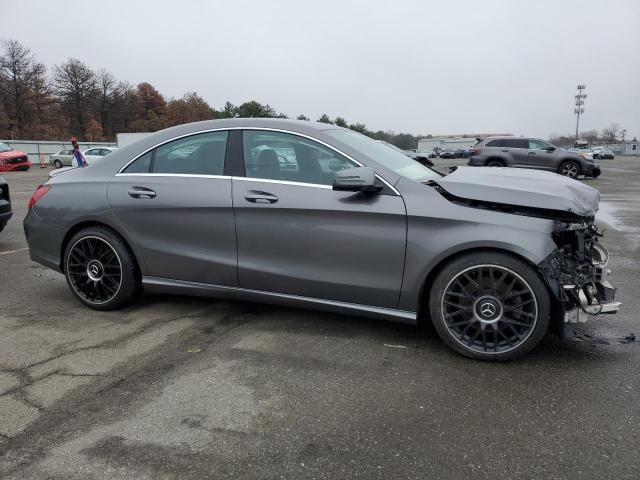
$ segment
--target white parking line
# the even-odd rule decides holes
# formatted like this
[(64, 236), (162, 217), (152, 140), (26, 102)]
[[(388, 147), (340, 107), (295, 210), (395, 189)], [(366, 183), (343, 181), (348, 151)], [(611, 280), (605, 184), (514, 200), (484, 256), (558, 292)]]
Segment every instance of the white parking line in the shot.
[(29, 247), (24, 247), (24, 248), (13, 250), (6, 251), (2, 252), (0, 252), (0, 255), (4, 255), (8, 254), (21, 252), (29, 249), (27, 248)]

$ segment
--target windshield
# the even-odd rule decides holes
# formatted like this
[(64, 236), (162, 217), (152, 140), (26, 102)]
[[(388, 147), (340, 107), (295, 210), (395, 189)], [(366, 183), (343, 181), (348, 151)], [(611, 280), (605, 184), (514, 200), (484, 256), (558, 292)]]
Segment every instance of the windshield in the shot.
[(3, 152), (12, 150), (7, 144), (1, 143), (0, 144), (0, 152)]
[(326, 133), (354, 149), (373, 159), (378, 163), (400, 175), (413, 180), (424, 181), (424, 180), (440, 178), (440, 175), (409, 157), (402, 152), (391, 147), (352, 130), (325, 130)]

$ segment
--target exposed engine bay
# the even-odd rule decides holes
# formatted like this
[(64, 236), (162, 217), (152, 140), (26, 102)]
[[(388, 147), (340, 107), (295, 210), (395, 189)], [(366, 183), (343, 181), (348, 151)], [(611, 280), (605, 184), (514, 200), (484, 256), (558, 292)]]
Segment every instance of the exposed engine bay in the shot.
[(620, 302), (615, 301), (616, 288), (609, 283), (608, 278), (611, 272), (608, 268), (609, 253), (599, 240), (603, 235), (592, 222), (581, 224), (568, 224), (556, 221), (557, 225), (552, 236), (558, 248), (538, 266), (545, 277), (550, 288), (564, 309), (564, 323), (569, 324), (586, 322), (588, 315), (611, 314), (619, 310)]

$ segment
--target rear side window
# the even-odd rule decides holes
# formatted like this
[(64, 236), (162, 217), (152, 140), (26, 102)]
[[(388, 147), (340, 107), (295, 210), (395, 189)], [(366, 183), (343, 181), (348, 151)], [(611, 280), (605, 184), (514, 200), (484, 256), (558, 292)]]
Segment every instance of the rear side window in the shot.
[(125, 169), (122, 173), (147, 173), (170, 174), (213, 175), (223, 175), (228, 133), (227, 131), (221, 131), (198, 134), (171, 141), (160, 146), (138, 158)]
[(550, 145), (540, 140), (532, 139), (530, 139), (528, 143), (529, 143), (529, 147), (528, 148), (534, 150), (532, 149), (539, 150), (543, 150), (547, 149)]
[(502, 140), (492, 140), (485, 145), (488, 147), (498, 147), (502, 146)]
[(149, 173), (151, 165), (152, 152), (150, 151), (140, 157), (128, 166), (122, 173)]
[(526, 139), (520, 139), (516, 138), (514, 139), (503, 139), (502, 141), (502, 145), (503, 147), (514, 148), (521, 148), (528, 149), (528, 140)]

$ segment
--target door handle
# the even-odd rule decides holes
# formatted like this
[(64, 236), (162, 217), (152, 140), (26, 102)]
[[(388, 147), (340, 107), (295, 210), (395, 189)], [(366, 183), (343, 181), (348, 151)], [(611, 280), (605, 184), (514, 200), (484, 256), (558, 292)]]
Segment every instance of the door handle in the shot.
[(506, 150), (501, 150), (502, 153), (507, 153), (510, 151)]
[(156, 197), (156, 192), (153, 190), (145, 187), (141, 187), (135, 186), (137, 187), (131, 187), (128, 191), (128, 195), (133, 198), (139, 199), (146, 198), (150, 199)]
[(536, 155), (536, 152), (530, 152), (527, 154), (531, 156), (532, 155)]
[(247, 200), (252, 203), (261, 204), (272, 204), (278, 202), (278, 197), (272, 194), (266, 192), (256, 191), (252, 191), (243, 197)]

